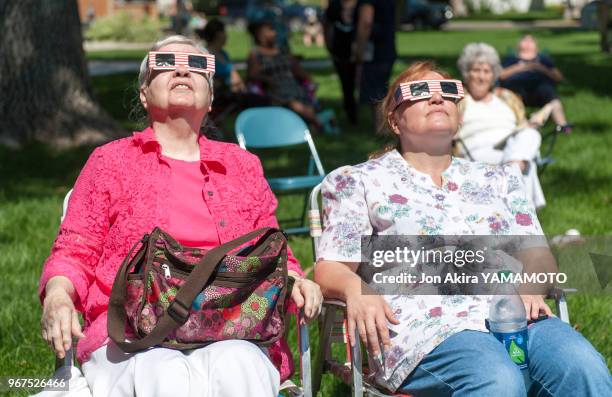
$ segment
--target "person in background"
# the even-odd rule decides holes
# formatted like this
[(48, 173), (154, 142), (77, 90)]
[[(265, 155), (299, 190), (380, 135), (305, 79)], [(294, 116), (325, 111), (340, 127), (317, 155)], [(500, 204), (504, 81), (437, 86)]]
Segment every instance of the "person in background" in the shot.
[(216, 71), (214, 77), (215, 107), (211, 111), (211, 117), (217, 125), (222, 122), (221, 118), (229, 113), (234, 113), (250, 107), (268, 106), (270, 102), (267, 96), (248, 92), (244, 82), (234, 66), (229, 55), (224, 48), (227, 41), (227, 35), (224, 23), (218, 19), (211, 19), (204, 28), (196, 31), (197, 35), (206, 42), (208, 51), (215, 56), (215, 63)]
[(542, 108), (548, 105), (553, 120), (556, 124), (558, 130), (567, 133), (571, 132), (573, 126), (568, 123), (563, 106), (557, 94), (556, 87), (564, 78), (561, 72), (555, 65), (552, 59), (539, 51), (536, 39), (531, 35), (527, 34), (521, 38), (518, 44), (516, 55), (510, 55), (502, 61), (503, 68), (499, 76), (501, 86), (511, 90), (520, 96), (526, 106)]
[(356, 125), (358, 119), (357, 106), (355, 95), (356, 83), (356, 64), (352, 54), (352, 49), (355, 36), (355, 8), (358, 0), (331, 0), (325, 13), (324, 22), (325, 41), (327, 49), (331, 55), (336, 72), (340, 79), (343, 95), (343, 108), (350, 124)]
[(193, 6), (191, 0), (175, 0), (168, 6), (168, 11), (170, 16), (171, 26), (171, 30), (179, 34), (189, 35), (192, 31), (191, 30), (190, 23), (193, 11), (194, 11)]
[(467, 87), (467, 95), (458, 105), (462, 118), (461, 126), (457, 135), (459, 153), (472, 160), (495, 164), (514, 162), (518, 164), (522, 172), (527, 194), (537, 209), (543, 207), (546, 203), (537, 172), (535, 160), (538, 155), (542, 139), (540, 133), (526, 120), (524, 107), (520, 99), (509, 90), (494, 86), (501, 69), (499, 56), (493, 47), (485, 43), (469, 43), (463, 50), (457, 63)]
[(288, 21), (283, 13), (283, 9), (280, 5), (281, 2), (277, 0), (247, 0), (246, 3), (245, 15), (249, 25), (264, 22), (270, 23), (276, 32), (276, 40), (278, 48), (286, 52), (290, 52), (289, 40), (291, 32), (288, 25)]
[(386, 94), (388, 83), (396, 57), (395, 38), (395, 10), (394, 1), (386, 0), (358, 0), (356, 12), (356, 34), (353, 55), (357, 66), (360, 91), (360, 103), (371, 108), (374, 123), (373, 127), (374, 131), (381, 122), (376, 106), (383, 99)]
[(321, 130), (322, 124), (317, 118), (312, 99), (304, 85), (313, 82), (309, 74), (303, 70), (295, 58), (289, 53), (279, 48), (276, 38), (276, 31), (270, 22), (264, 21), (248, 25), (256, 46), (250, 52), (247, 63), (247, 76), (249, 83), (259, 84), (264, 94), (270, 98), (272, 104), (285, 106), (297, 113), (316, 131)]
[(206, 42), (207, 48), (211, 54), (215, 55), (215, 66), (216, 70), (214, 75), (216, 100), (219, 95), (219, 89), (224, 90), (229, 90), (232, 92), (242, 92), (246, 91), (246, 87), (240, 76), (234, 67), (229, 55), (224, 48), (227, 41), (227, 37), (225, 25), (220, 19), (211, 19), (204, 28), (196, 31), (197, 35)]

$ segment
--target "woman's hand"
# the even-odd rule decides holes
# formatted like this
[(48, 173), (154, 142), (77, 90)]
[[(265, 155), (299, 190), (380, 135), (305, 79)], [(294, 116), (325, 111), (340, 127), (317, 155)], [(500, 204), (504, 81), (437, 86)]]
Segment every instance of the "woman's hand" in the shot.
[(323, 297), (319, 285), (308, 279), (300, 277), (297, 273), (289, 272), (289, 275), (295, 278), (294, 285), (291, 294), (294, 301), (299, 310), (303, 308), (304, 318), (305, 322), (308, 323), (319, 315), (322, 307)]
[(85, 337), (81, 329), (77, 312), (74, 306), (70, 291), (73, 291), (72, 284), (64, 277), (58, 278), (55, 277), (50, 279), (47, 284), (45, 297), (43, 305), (43, 312), (41, 320), (42, 336), (45, 341), (50, 345), (60, 359), (64, 358), (66, 351), (71, 348), (73, 335), (79, 338)]
[(545, 314), (549, 316), (553, 316), (552, 312), (548, 305), (545, 303), (543, 295), (521, 295), (521, 299), (522, 299), (525, 307), (527, 319), (529, 320), (533, 320), (537, 319), (540, 315), (540, 313)]
[(234, 93), (240, 92), (244, 92), (246, 91), (246, 87), (240, 76), (235, 69), (233, 69), (230, 76), (231, 84), (230, 90)]
[(242, 93), (246, 92), (246, 87), (242, 81), (235, 81), (237, 82), (232, 82), (231, 87), (231, 89), (230, 89), (232, 93)]
[(394, 324), (399, 324), (391, 308), (381, 295), (365, 295), (359, 292), (348, 295), (346, 300), (349, 338), (353, 347), (355, 344), (355, 329), (357, 329), (362, 340), (366, 345), (368, 350), (373, 357), (380, 357), (380, 346), (382, 345), (385, 351), (391, 347), (391, 343), (387, 324), (387, 320)]

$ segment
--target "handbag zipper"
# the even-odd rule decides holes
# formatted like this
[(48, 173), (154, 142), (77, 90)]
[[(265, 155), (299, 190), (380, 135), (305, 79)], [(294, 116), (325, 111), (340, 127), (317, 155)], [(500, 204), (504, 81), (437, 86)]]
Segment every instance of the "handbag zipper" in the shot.
[[(258, 278), (256, 276), (248, 275), (237, 275), (233, 272), (232, 275), (228, 276), (221, 274), (216, 274), (215, 279), (219, 281), (242, 282), (247, 282), (256, 280)], [(171, 269), (169, 265), (165, 263), (159, 263), (161, 262), (158, 260), (153, 261), (159, 264), (165, 278), (167, 279), (171, 279), (173, 273), (180, 275), (184, 277), (188, 277), (191, 273), (180, 269)]]
[[(212, 282), (212, 285), (220, 286), (237, 287), (250, 285), (251, 282), (256, 281), (259, 277), (248, 275), (238, 275), (234, 273), (230, 275), (225, 275), (216, 273), (214, 282)], [(182, 269), (170, 268), (169, 264), (162, 260), (156, 259), (153, 261), (159, 264), (164, 276), (167, 280), (171, 279), (173, 275), (179, 275), (183, 279), (189, 276), (191, 273)], [(267, 274), (267, 277), (276, 272), (272, 271)]]

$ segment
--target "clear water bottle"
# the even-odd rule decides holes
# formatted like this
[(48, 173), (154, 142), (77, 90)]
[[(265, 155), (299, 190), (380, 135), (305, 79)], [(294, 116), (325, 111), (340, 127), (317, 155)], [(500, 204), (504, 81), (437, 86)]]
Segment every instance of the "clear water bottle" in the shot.
[(529, 361), (527, 345), (528, 345), (528, 334), (526, 314), (523, 302), (513, 284), (507, 283), (499, 285), (496, 294), (491, 301), (489, 310), (488, 327), (492, 335), (496, 337), (503, 344), (511, 359), (519, 368), (522, 373), (527, 391), (531, 383), (528, 367)]

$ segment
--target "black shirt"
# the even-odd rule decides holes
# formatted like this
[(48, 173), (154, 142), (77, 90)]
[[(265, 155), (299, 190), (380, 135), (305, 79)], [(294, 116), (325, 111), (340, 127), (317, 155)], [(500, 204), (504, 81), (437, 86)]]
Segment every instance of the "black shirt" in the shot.
[[(547, 75), (540, 71), (530, 70), (516, 73), (513, 74), (504, 80), (504, 82), (519, 81), (526, 83), (531, 83), (535, 84), (543, 80), (543, 79), (553, 81)], [(539, 52), (537, 56), (533, 61), (526, 61), (520, 58), (516, 55), (507, 56), (502, 62), (502, 67), (505, 68), (520, 63), (524, 63), (539, 62), (547, 68), (551, 70), (555, 68), (555, 65), (552, 59), (548, 56)]]
[(395, 38), (395, 13), (393, 0), (359, 0), (357, 4), (356, 21), (358, 21), (359, 11), (360, 7), (367, 4), (373, 5), (374, 11), (374, 20), (370, 39), (374, 45), (374, 56), (373, 61), (394, 61), (396, 57)]
[(335, 59), (349, 60), (351, 56), (351, 48), (355, 35), (355, 11), (353, 10), (351, 17), (347, 22), (342, 19), (342, 0), (331, 0), (325, 14), (325, 19), (331, 31), (331, 36), (330, 51)]

